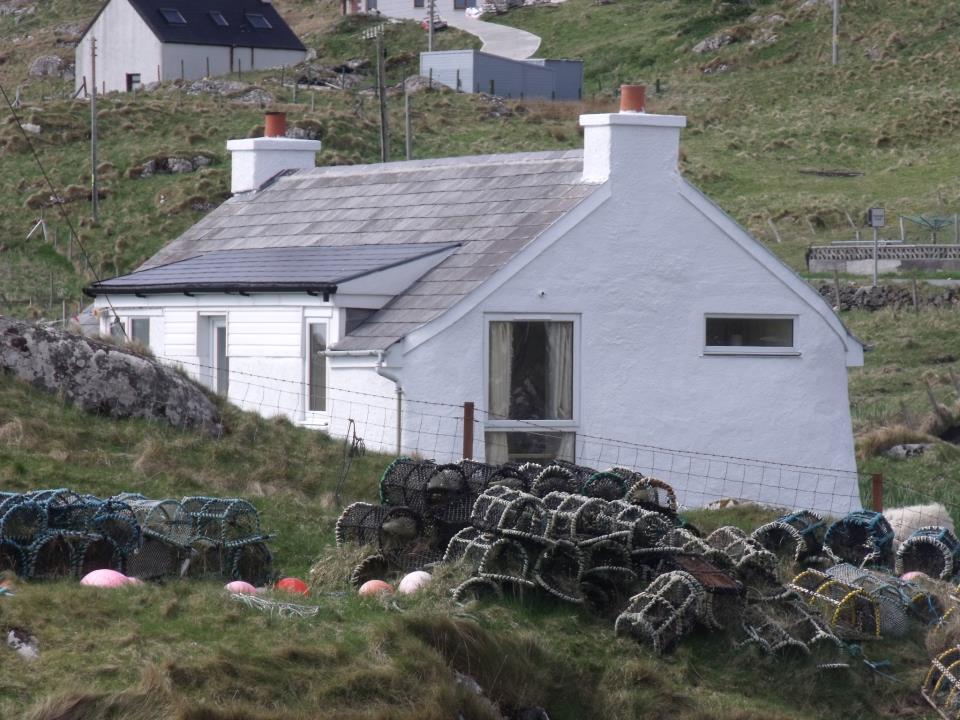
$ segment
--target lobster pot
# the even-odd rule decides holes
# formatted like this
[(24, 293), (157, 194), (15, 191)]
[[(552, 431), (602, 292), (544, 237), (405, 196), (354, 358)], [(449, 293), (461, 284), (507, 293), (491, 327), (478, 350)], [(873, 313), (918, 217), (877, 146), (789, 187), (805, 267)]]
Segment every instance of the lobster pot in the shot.
[(718, 630), (734, 626), (742, 621), (743, 611), (743, 588), (734, 578), (701, 557), (689, 555), (678, 555), (671, 561), (678, 569), (691, 575), (704, 590), (703, 603), (701, 610), (704, 623), (709, 627)]
[(778, 565), (776, 556), (765, 549), (751, 537), (738, 528), (731, 526), (719, 528), (706, 538), (707, 543), (719, 553), (722, 553), (722, 557), (710, 556), (722, 564), (730, 563), (741, 580), (752, 587), (773, 586), (779, 583), (777, 572)]
[(609, 501), (623, 499), (626, 495), (628, 487), (626, 480), (618, 473), (607, 471), (595, 473), (589, 477), (583, 487), (582, 494), (587, 496)]
[(191, 550), (187, 547), (173, 543), (162, 537), (158, 537), (149, 532), (145, 532), (143, 542), (139, 548), (127, 557), (127, 574), (133, 577), (146, 580), (180, 576), (185, 569), (183, 564), (191, 555)]
[(498, 467), (496, 466), (471, 460), (463, 459), (459, 464), (470, 493), (477, 496), (483, 493), (488, 486), (490, 480), (494, 475)]
[(0, 539), (15, 543), (23, 547), (28, 547), (47, 532), (47, 514), (43, 505), (33, 500), (21, 499), (11, 499), (6, 502), (0, 520)]
[(653, 511), (664, 513), (672, 517), (676, 516), (678, 505), (676, 494), (672, 487), (664, 481), (650, 477), (643, 477), (635, 482), (629, 489), (626, 496), (627, 501)]
[(706, 554), (711, 552), (712, 548), (703, 539), (698, 537), (686, 529), (680, 528), (673, 528), (660, 539), (657, 544), (658, 548), (691, 554)]
[(944, 718), (960, 718), (960, 646), (953, 646), (934, 658), (924, 680), (922, 688), (922, 695), (933, 708)]
[(952, 578), (960, 567), (960, 542), (950, 530), (942, 527), (929, 526), (921, 528), (912, 533), (899, 547), (896, 554), (895, 569), (897, 576), (910, 571), (920, 571), (933, 578), (944, 580)]
[(862, 567), (868, 564), (872, 564), (888, 566), (892, 564), (892, 544), (894, 533), (888, 522), (881, 513), (870, 511), (854, 511), (830, 525), (824, 537), (824, 550), (834, 563), (848, 563)]
[(627, 492), (638, 482), (644, 479), (645, 476), (639, 472), (628, 468), (615, 466), (606, 471), (617, 475), (624, 481), (624, 485)]
[(559, 540), (542, 551), (536, 560), (532, 573), (533, 578), (540, 587), (561, 600), (573, 603), (582, 603), (584, 599), (580, 587), (583, 571), (583, 555), (574, 543), (564, 540)]
[(810, 605), (819, 611), (835, 634), (844, 639), (866, 639), (879, 637), (881, 624), (879, 607), (864, 591), (834, 580), (825, 583), (816, 589), (810, 599)]
[(229, 548), (229, 580), (242, 580), (258, 587), (266, 585), (273, 579), (272, 553), (263, 541), (257, 540)]
[(220, 545), (205, 538), (197, 538), (191, 546), (191, 555), (189, 564), (187, 568), (187, 575), (192, 578), (199, 579), (220, 578), (224, 576), (227, 565), (226, 550)]
[(442, 562), (447, 563), (453, 563), (464, 561), (475, 570), (486, 551), (496, 539), (494, 535), (483, 532), (473, 527), (467, 527), (460, 531), (449, 541)]
[(66, 578), (75, 575), (77, 564), (82, 555), (82, 548), (92, 538), (89, 534), (70, 531), (49, 531), (35, 540), (28, 550), (28, 578), (49, 580)]
[(474, 504), (471, 515), (472, 524), (479, 529), (508, 536), (524, 538), (541, 542), (547, 527), (547, 513), (542, 500), (525, 492), (501, 485), (496, 485), (489, 488), (479, 496)]
[(825, 575), (847, 585), (864, 591), (877, 606), (879, 614), (879, 633), (885, 636), (902, 637), (909, 631), (909, 615), (915, 610), (921, 610), (914, 604), (925, 601), (925, 597), (915, 585), (880, 572), (874, 572), (847, 564), (841, 564), (827, 570)]
[(139, 545), (141, 538), (141, 530), (140, 525), (131, 507), (125, 503), (114, 500), (109, 500), (104, 502), (98, 507), (90, 523), (90, 529), (102, 535), (111, 539), (122, 552), (127, 553), (133, 552)]
[(356, 502), (344, 508), (335, 525), (335, 540), (338, 547), (351, 543), (359, 545), (376, 544), (381, 524), (390, 508), (363, 502)]
[(189, 545), (195, 537), (193, 517), (190, 513), (185, 512), (180, 502), (170, 499), (156, 501), (140, 497), (125, 500), (132, 510), (145, 535), (149, 534), (156, 538), (161, 538), (176, 545), (185, 546)]
[(393, 548), (386, 548), (380, 551), (393, 569), (406, 573), (418, 570), (428, 569), (442, 560), (443, 550), (437, 547), (427, 538), (421, 538), (411, 544)]
[(0, 573), (7, 572), (11, 572), (19, 576), (25, 576), (27, 571), (27, 557), (23, 548), (10, 541), (4, 540), (0, 540)]
[(585, 572), (598, 568), (604, 568), (608, 567), (630, 569), (632, 565), (632, 559), (630, 554), (629, 533), (625, 532), (621, 532), (595, 538), (579, 543), (579, 547), (583, 554)]
[(447, 526), (455, 525), (461, 527), (469, 523), (472, 506), (479, 494), (472, 492), (459, 465), (439, 465), (428, 479), (425, 491), (425, 505), (424, 514)]
[(554, 464), (543, 468), (532, 481), (530, 489), (531, 494), (543, 498), (554, 492), (558, 492), (570, 494), (576, 494), (582, 490), (582, 485), (569, 468)]
[(582, 488), (589, 478), (598, 471), (594, 468), (583, 466), (564, 460), (557, 459), (554, 464), (569, 470)]
[(407, 458), (398, 458), (389, 465), (382, 475), (380, 483), (380, 500), (382, 505), (409, 507), (421, 513), (425, 510), (427, 487), (430, 478), (435, 474), (437, 467), (432, 461), (420, 462)]
[(508, 583), (518, 583), (534, 585), (528, 578), (530, 571), (530, 559), (526, 548), (517, 539), (501, 538), (494, 541), (484, 552), (477, 568), (477, 575)]
[(786, 599), (771, 603), (756, 603), (745, 606), (742, 627), (745, 638), (740, 645), (754, 645), (767, 654), (778, 656), (809, 655), (813, 653), (834, 659), (841, 655), (843, 645), (838, 637), (830, 630), (819, 616), (812, 613), (802, 601)]
[(632, 594), (631, 590), (638, 580), (637, 575), (630, 569), (601, 567), (585, 571), (580, 584), (580, 592), (584, 599), (584, 603), (592, 612), (596, 614), (615, 618), (625, 605)]
[(29, 495), (30, 499), (42, 505), (45, 509), (47, 516), (47, 527), (51, 529), (73, 531), (86, 531), (91, 528), (92, 520), (102, 503), (100, 499), (89, 496), (82, 496), (72, 491), (65, 489), (37, 491)]
[(668, 652), (695, 626), (700, 616), (705, 594), (703, 589), (693, 576), (683, 571), (671, 571), (658, 576), (647, 589), (631, 598), (628, 606), (615, 620), (616, 635), (631, 637), (639, 642), (650, 644), (658, 654)]
[(383, 579), (390, 576), (393, 572), (387, 559), (382, 555), (378, 553), (370, 555), (361, 560), (352, 572), (350, 582), (353, 587), (358, 588), (368, 581), (376, 579)]
[(784, 559), (790, 559), (798, 563), (821, 553), (826, 529), (823, 517), (812, 511), (806, 510), (782, 516), (756, 529), (750, 536), (767, 550)]
[(553, 512), (548, 528), (548, 536), (553, 537), (593, 537), (611, 534), (617, 527), (612, 515), (608, 513), (608, 504), (603, 500), (580, 495), (554, 492), (547, 495), (543, 501), (544, 507)]
[(651, 511), (623, 501), (615, 501), (609, 503), (607, 511), (614, 515), (615, 525), (618, 529), (627, 529), (631, 531), (633, 548), (637, 549), (654, 547), (661, 539), (675, 527), (674, 523), (666, 516), (658, 512)]
[(233, 498), (188, 497), (181, 501), (183, 511), (191, 515), (198, 536), (226, 546), (238, 545), (256, 539), (262, 539), (258, 512), (252, 504), (245, 500)]
[(471, 577), (453, 590), (452, 595), (455, 602), (463, 604), (474, 602), (482, 602), (492, 600), (499, 600), (503, 598), (503, 591), (499, 583), (490, 578), (480, 577)]
[(521, 466), (515, 463), (509, 463), (498, 466), (488, 480), (487, 485), (484, 491), (490, 488), (497, 487), (503, 487), (519, 491), (526, 492), (529, 490), (533, 479), (520, 470)]
[(91, 536), (83, 543), (76, 547), (77, 575), (81, 578), (90, 572), (101, 569), (109, 569), (121, 572), (125, 570), (125, 554), (110, 537), (99, 536)]

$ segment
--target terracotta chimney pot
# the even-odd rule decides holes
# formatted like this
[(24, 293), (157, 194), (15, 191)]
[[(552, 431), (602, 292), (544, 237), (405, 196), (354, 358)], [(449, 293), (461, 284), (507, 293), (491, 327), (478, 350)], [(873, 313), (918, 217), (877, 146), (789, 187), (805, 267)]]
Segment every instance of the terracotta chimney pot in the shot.
[(645, 85), (635, 84), (621, 84), (621, 95), (620, 112), (645, 112)]
[(283, 112), (267, 112), (265, 118), (265, 137), (285, 137), (286, 133), (286, 114)]

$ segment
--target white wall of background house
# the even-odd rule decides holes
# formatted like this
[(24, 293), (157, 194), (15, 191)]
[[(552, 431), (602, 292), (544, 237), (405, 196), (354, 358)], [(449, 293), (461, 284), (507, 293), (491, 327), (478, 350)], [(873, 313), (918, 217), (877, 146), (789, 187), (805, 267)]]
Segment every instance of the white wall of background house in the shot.
[[(246, 47), (230, 47), (173, 43), (164, 43), (162, 50), (162, 68), (161, 72), (163, 80), (173, 80), (181, 78), (181, 70), (185, 79), (197, 79), (209, 76), (225, 75), (232, 72), (268, 69), (295, 65), (303, 60), (305, 56), (303, 51)], [(156, 69), (154, 69), (154, 76), (146, 76), (145, 82), (156, 80)]]
[[(862, 351), (821, 300), (804, 291), (805, 283), (778, 262), (763, 264), (756, 258), (768, 252), (682, 179), (675, 169), (679, 127), (613, 127), (622, 137), (599, 139), (610, 127), (587, 127), (587, 173), (604, 171), (590, 165), (591, 141), (605, 146), (615, 163), (608, 194), (597, 193), (523, 251), (521, 256), (441, 319), (411, 334), (389, 357), (401, 366), (405, 393), (410, 397), (442, 401), (474, 400), (480, 408), (489, 408), (489, 322), (504, 319), (572, 320), (575, 324), (574, 408), (571, 422), (543, 423), (591, 436), (773, 462), (856, 471), (845, 367), (862, 363)], [(705, 318), (712, 314), (771, 316), (794, 319), (794, 347), (753, 350), (742, 347), (706, 349)], [(597, 442), (580, 437), (577, 453), (586, 463), (598, 456)], [(609, 448), (607, 459), (631, 464), (629, 448)], [(797, 490), (796, 507), (814, 506), (811, 487)], [(840, 504), (858, 505), (855, 488), (838, 489)], [(789, 493), (765, 488), (768, 499), (784, 502)], [(684, 499), (695, 504), (712, 498), (686, 490)], [(722, 497), (736, 495), (726, 477)], [(485, 431), (501, 429), (502, 423), (487, 422)], [(418, 429), (405, 425), (404, 433), (416, 434)]]
[(126, 0), (112, 0), (104, 9), (78, 44), (75, 55), (75, 90), (80, 90), (86, 79), (86, 89), (90, 90), (90, 77), (91, 43), (93, 38), (97, 39), (97, 64), (96, 71), (98, 91), (127, 91), (127, 75), (139, 75), (143, 84), (157, 80), (157, 69), (163, 64), (163, 49), (162, 44), (134, 7)]

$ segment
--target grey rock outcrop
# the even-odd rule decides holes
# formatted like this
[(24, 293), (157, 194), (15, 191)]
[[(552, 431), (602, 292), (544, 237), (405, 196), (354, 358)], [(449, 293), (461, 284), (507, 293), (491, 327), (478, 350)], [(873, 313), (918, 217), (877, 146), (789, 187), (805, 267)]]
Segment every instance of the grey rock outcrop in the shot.
[(137, 418), (163, 422), (182, 429), (199, 429), (215, 437), (223, 433), (223, 429), (216, 406), (204, 392), (190, 380), (155, 360), (104, 342), (0, 316), (0, 371), (7, 372), (36, 387), (57, 394), (66, 401), (86, 411), (118, 419)]
[(28, 74), (32, 77), (59, 77), (66, 69), (66, 65), (60, 57), (52, 55), (36, 57), (31, 63), (29, 67)]

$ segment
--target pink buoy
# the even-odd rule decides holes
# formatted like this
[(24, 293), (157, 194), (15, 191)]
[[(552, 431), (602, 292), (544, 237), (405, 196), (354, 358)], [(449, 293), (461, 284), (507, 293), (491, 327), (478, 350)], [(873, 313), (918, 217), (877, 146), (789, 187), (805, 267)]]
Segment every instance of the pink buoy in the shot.
[(134, 585), (142, 585), (144, 584), (143, 580), (135, 577), (127, 576), (127, 584)]
[(229, 582), (224, 586), (226, 590), (232, 593), (245, 594), (257, 594), (257, 589), (250, 584), (241, 580)]
[(394, 592), (394, 588), (387, 583), (381, 580), (376, 579), (367, 581), (360, 587), (358, 592), (362, 596), (372, 596), (384, 593), (390, 593)]
[(904, 573), (901, 577), (902, 580), (909, 582), (915, 582), (919, 581), (930, 578), (927, 574), (920, 571), (909, 571), (911, 572)]
[(408, 574), (402, 578), (398, 586), (399, 593), (404, 594), (413, 594), (422, 588), (430, 582), (432, 578), (429, 572), (421, 571), (415, 571)]
[(90, 572), (81, 579), (80, 584), (86, 586), (115, 588), (123, 586), (128, 584), (129, 580), (125, 575), (116, 571), (108, 569), (101, 569)]

